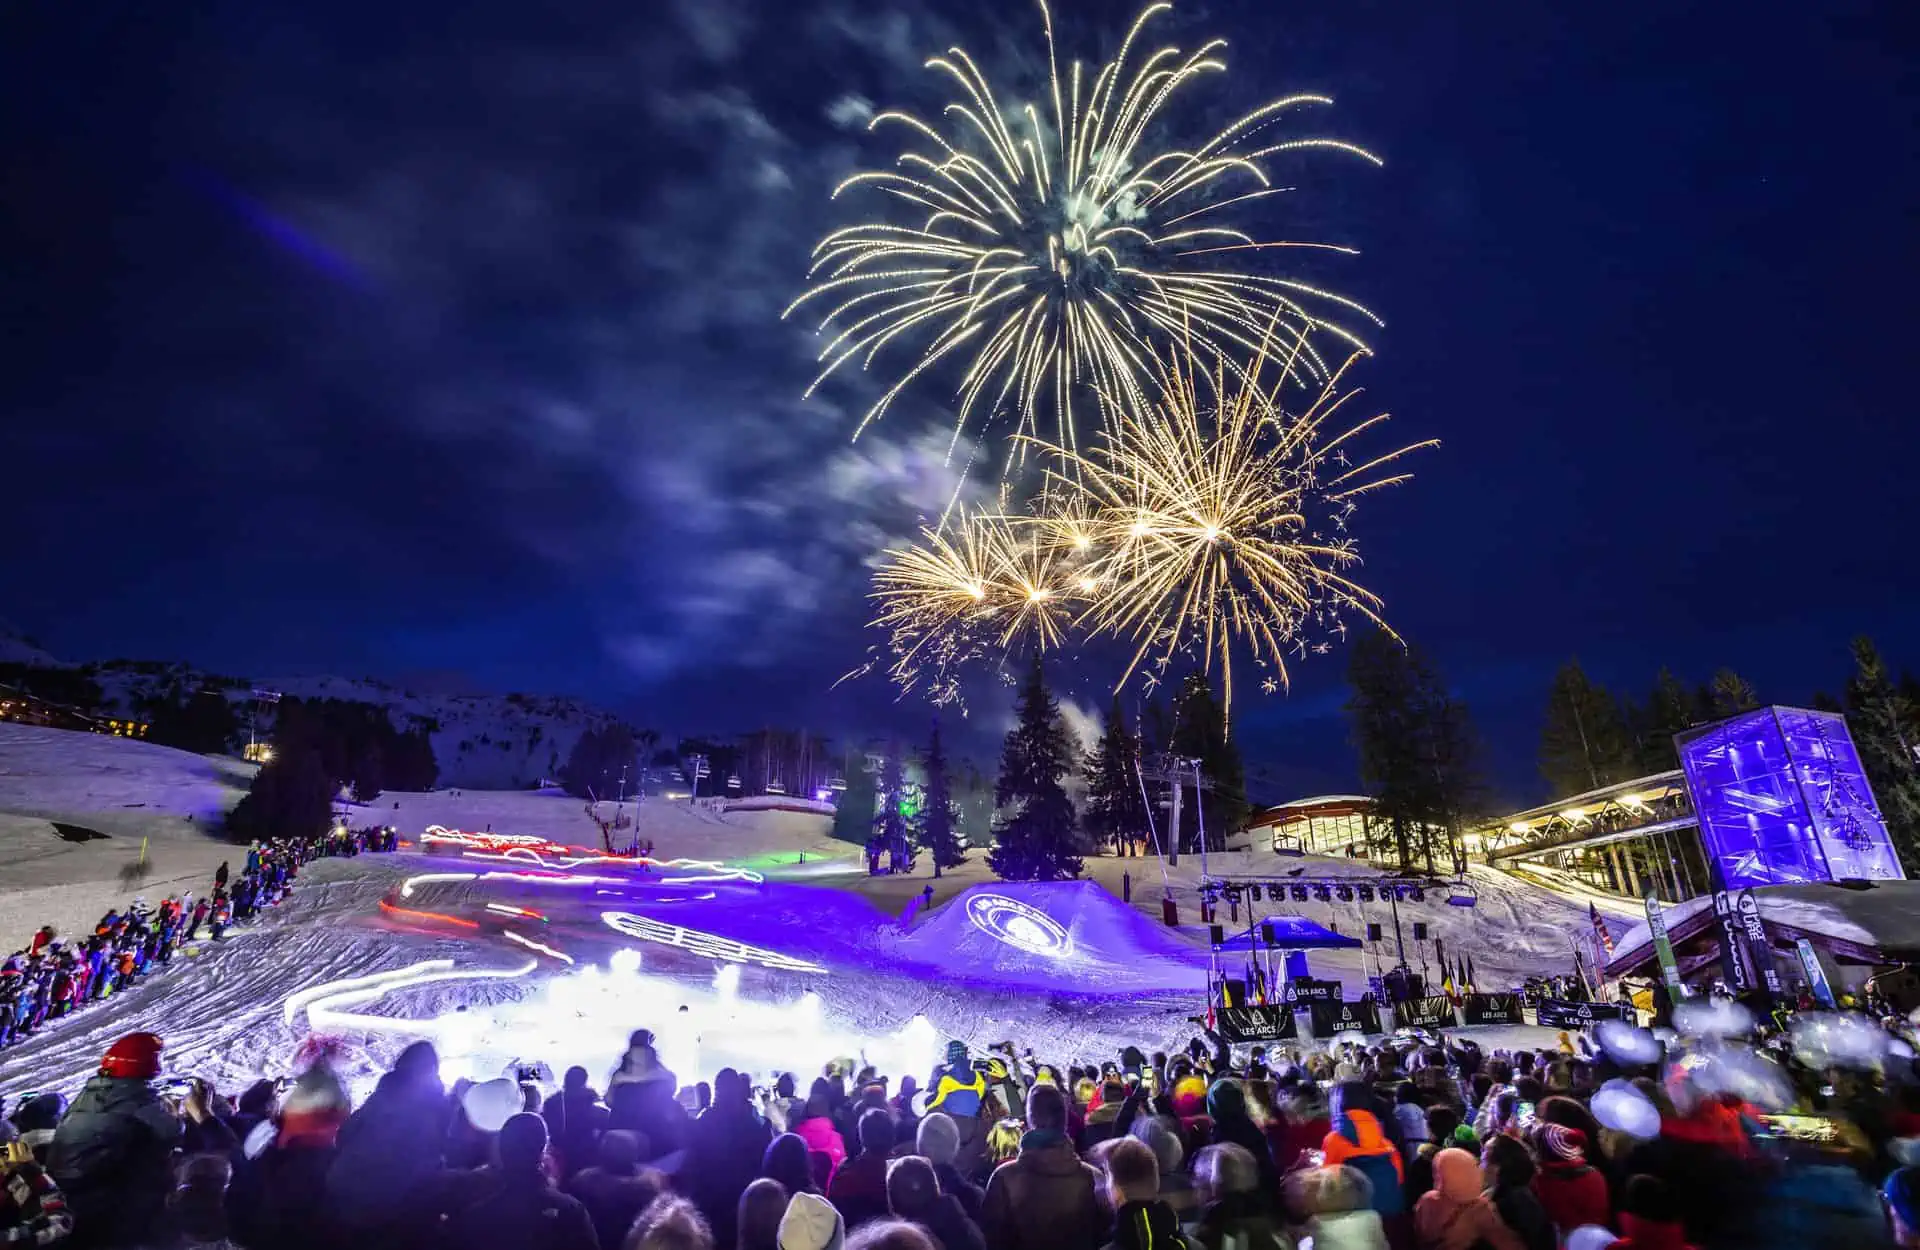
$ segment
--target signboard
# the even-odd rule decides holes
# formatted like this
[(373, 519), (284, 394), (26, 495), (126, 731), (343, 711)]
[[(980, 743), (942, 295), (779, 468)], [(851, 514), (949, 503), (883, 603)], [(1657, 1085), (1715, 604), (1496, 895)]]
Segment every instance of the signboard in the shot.
[(1807, 975), (1809, 985), (1816, 1000), (1824, 1009), (1833, 1010), (1836, 1006), (1836, 1000), (1825, 971), (1816, 951), (1806, 938), (1797, 939), (1796, 947), (1801, 963)]
[(1376, 1005), (1370, 1001), (1364, 1000), (1359, 1002), (1316, 1002), (1309, 1007), (1311, 1028), (1315, 1037), (1323, 1038), (1345, 1033), (1381, 1033)]
[(1540, 1027), (1559, 1029), (1588, 1029), (1601, 1020), (1614, 1019), (1631, 1020), (1631, 1007), (1621, 1004), (1575, 1002), (1553, 999), (1541, 999), (1536, 1009), (1536, 1021)]
[(1770, 996), (1779, 996), (1785, 990), (1773, 961), (1771, 944), (1762, 921), (1752, 889), (1742, 889), (1734, 896), (1734, 907), (1744, 936), (1749, 957), (1759, 973), (1760, 983)]
[(1308, 978), (1295, 978), (1288, 983), (1283, 1000), (1290, 1004), (1336, 1003), (1340, 1001), (1342, 985), (1338, 980), (1315, 980)]
[(1466, 1025), (1487, 1025), (1524, 1024), (1520, 995), (1510, 994), (1475, 994), (1466, 996), (1463, 1004), (1462, 1019)]
[(1405, 1028), (1426, 1029), (1450, 1027), (1455, 1024), (1455, 1010), (1451, 998), (1442, 995), (1402, 1001), (1394, 1006), (1394, 1019), (1397, 1027)]
[(1719, 948), (1723, 979), (1731, 996), (1738, 1000), (1744, 1000), (1763, 990), (1738, 903), (1732, 891), (1720, 890), (1713, 895), (1716, 936)]
[(1217, 1014), (1217, 1030), (1221, 1038), (1230, 1044), (1263, 1043), (1293, 1039), (1298, 1036), (1298, 1026), (1292, 1009), (1278, 1006), (1222, 1007)]
[(1385, 1003), (1390, 1001), (1387, 994), (1385, 980), (1382, 976), (1377, 975), (1369, 977), (1369, 992), (1376, 1003)]
[(1645, 907), (1656, 956), (1672, 999), (1685, 998), (1686, 991), (1678, 970), (1677, 963), (1664, 918), (1664, 912), (1658, 899), (1650, 890), (1645, 897)]

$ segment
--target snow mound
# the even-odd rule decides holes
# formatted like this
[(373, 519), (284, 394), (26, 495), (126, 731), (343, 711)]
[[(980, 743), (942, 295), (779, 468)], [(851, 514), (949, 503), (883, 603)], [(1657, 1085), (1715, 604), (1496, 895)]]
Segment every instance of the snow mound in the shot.
[(1151, 921), (1095, 883), (1083, 880), (1046, 883), (1003, 883), (970, 887), (911, 931), (900, 947), (908, 959), (949, 970), (955, 977), (998, 983), (1028, 983), (1062, 992), (1110, 992), (1120, 988), (1205, 991), (1207, 955), (1174, 932)]

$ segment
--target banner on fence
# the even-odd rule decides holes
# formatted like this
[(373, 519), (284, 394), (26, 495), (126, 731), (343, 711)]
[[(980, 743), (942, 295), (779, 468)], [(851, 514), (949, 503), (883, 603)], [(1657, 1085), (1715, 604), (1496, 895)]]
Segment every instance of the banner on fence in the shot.
[(1563, 1029), (1588, 1029), (1601, 1020), (1613, 1019), (1630, 1020), (1634, 1018), (1630, 1004), (1575, 1002), (1553, 999), (1541, 999), (1536, 1008), (1536, 1020), (1540, 1027)]
[(1452, 1027), (1455, 1022), (1455, 1009), (1452, 1000), (1446, 996), (1440, 995), (1406, 1000), (1395, 1005), (1394, 1016), (1397, 1027), (1419, 1029)]
[(1279, 1006), (1224, 1007), (1217, 1012), (1217, 1030), (1221, 1038), (1230, 1044), (1263, 1043), (1293, 1039), (1298, 1036), (1298, 1028), (1293, 1009)]
[(1475, 994), (1466, 996), (1463, 1003), (1462, 1020), (1466, 1025), (1499, 1025), (1524, 1023), (1521, 1000), (1518, 994)]
[(1369, 999), (1356, 1002), (1315, 1002), (1309, 1007), (1311, 1028), (1315, 1037), (1323, 1038), (1345, 1033), (1376, 1033), (1381, 1032), (1376, 1004)]

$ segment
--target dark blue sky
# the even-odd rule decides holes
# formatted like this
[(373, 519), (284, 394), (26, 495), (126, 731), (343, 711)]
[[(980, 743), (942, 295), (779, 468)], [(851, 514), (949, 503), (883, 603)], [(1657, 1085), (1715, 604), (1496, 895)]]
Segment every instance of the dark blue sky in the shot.
[[(767, 722), (919, 733), (926, 707), (895, 704), (878, 679), (827, 690), (865, 651), (862, 559), (945, 497), (939, 387), (922, 387), (869, 441), (844, 442), (859, 385), (801, 404), (812, 340), (777, 321), (819, 232), (841, 221), (825, 191), (875, 148), (834, 120), (837, 102), (932, 103), (920, 59), (959, 39), (1007, 83), (1034, 66), (1039, 26), (1030, 5), (657, 3), (265, 6), (262, 4), (16, 7), (0, 40), (0, 413), (10, 540), (0, 564), (0, 616), (68, 656), (176, 656), (235, 672), (451, 673), (482, 687), (582, 692), (667, 730), (734, 730)], [(1232, 74), (1194, 95), (1194, 128), (1290, 90), (1334, 95), (1323, 129), (1381, 152), (1387, 167), (1314, 163), (1270, 232), (1359, 246), (1323, 276), (1388, 319), (1360, 379), (1405, 435), (1442, 438), (1412, 483), (1362, 511), (1356, 533), (1395, 625), (1432, 652), (1478, 713), (1503, 791), (1530, 800), (1538, 711), (1551, 670), (1571, 654), (1618, 687), (1642, 690), (1663, 662), (1693, 681), (1727, 663), (1783, 702), (1841, 684), (1850, 633), (1872, 631), (1897, 663), (1920, 665), (1911, 370), (1920, 208), (1920, 11), (1908, 3), (1289, 5), (1223, 0), (1178, 10), (1179, 37), (1226, 36)], [(1350, 785), (1338, 655), (1301, 664), (1291, 698), (1243, 700), (1239, 733), (1270, 792)], [(1081, 56), (1109, 52), (1132, 9), (1093, 0), (1063, 10), (1062, 37)], [(1003, 714), (987, 696), (972, 720), (983, 739)], [(1088, 706), (1105, 698), (1091, 671), (1071, 684)]]

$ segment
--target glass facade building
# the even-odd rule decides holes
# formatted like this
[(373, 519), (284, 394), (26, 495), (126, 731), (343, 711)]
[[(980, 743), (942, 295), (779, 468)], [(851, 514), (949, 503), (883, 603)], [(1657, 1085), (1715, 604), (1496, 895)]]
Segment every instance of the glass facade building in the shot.
[(1843, 716), (1797, 708), (1767, 707), (1676, 736), (1705, 851), (1725, 888), (1846, 879), (1904, 879), (1902, 871)]

